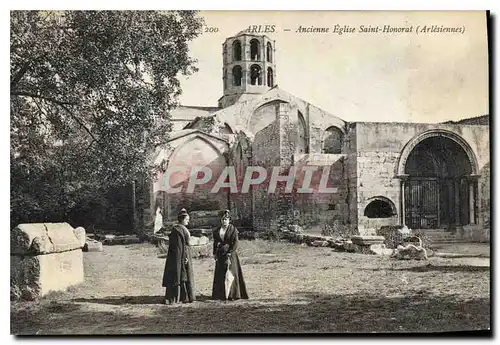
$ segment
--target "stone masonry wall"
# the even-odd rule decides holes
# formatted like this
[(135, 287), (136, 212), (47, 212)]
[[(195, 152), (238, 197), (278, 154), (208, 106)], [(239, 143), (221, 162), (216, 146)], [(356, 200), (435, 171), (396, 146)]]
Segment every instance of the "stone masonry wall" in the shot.
[(231, 193), (230, 198), (230, 207), (233, 218), (233, 223), (239, 226), (252, 226), (252, 197), (251, 190), (247, 193), (242, 193), (242, 186), (247, 167), (251, 165), (252, 153), (251, 141), (243, 134), (239, 133), (236, 143), (231, 149), (229, 155), (229, 165), (234, 167), (235, 171), (237, 188), (238, 192), (236, 193)]
[(397, 215), (387, 218), (369, 218), (364, 215), (365, 207), (376, 197), (383, 197), (388, 199), (395, 205), (399, 212), (400, 194), (400, 180), (394, 177), (394, 165), (398, 159), (398, 154), (393, 152), (358, 152), (357, 157), (357, 190), (358, 198), (357, 202), (358, 206), (357, 214), (358, 220), (358, 229), (360, 233), (367, 235), (376, 234), (376, 229), (384, 225), (398, 225), (398, 219)]
[(357, 157), (356, 152), (357, 148), (356, 143), (356, 138), (357, 132), (355, 126), (351, 126), (346, 134), (342, 149), (345, 153), (344, 164), (344, 179), (346, 202), (346, 208), (347, 212), (345, 223), (350, 230), (353, 231), (357, 229), (358, 214), (357, 209)]
[[(280, 137), (280, 149), (279, 153), (280, 161), (280, 174), (286, 175), (294, 165), (294, 161), (296, 150), (298, 133), (297, 122), (297, 112), (296, 108), (287, 103), (281, 103), (277, 105), (279, 133)], [(278, 183), (278, 187), (273, 196), (276, 203), (275, 216), (273, 220), (278, 223), (271, 224), (272, 228), (277, 228), (281, 225), (288, 224), (293, 224), (295, 200), (293, 193), (287, 192), (285, 183)]]
[(268, 171), (267, 182), (253, 188), (253, 228), (258, 231), (277, 230), (282, 223), (283, 219), (287, 221), (293, 221), (294, 209), (294, 198), (292, 193), (285, 192), (286, 184), (278, 181), (276, 190), (268, 194), (268, 189), (273, 167), (280, 167), (279, 174), (284, 175), (288, 174), (290, 169), (294, 163), (294, 156), (296, 149), (297, 128), (296, 117), (292, 116), (297, 110), (289, 104), (283, 102), (275, 104), (276, 121), (256, 134), (252, 148), (252, 157), (253, 165), (267, 167)]
[(480, 172), (480, 177), (478, 182), (478, 186), (480, 193), (481, 197), (480, 202), (478, 206), (479, 216), (479, 222), (482, 228), (490, 228), (491, 226), (490, 220), (491, 214), (491, 209), (490, 198), (491, 194), (490, 183), (491, 176), (490, 175), (490, 163), (487, 163)]
[[(335, 219), (340, 220), (342, 224), (346, 223), (349, 214), (346, 201), (347, 195), (347, 190), (344, 178), (344, 163), (342, 155), (334, 155), (338, 157), (331, 165), (315, 166), (316, 170), (312, 176), (311, 187), (314, 193), (298, 193), (294, 194), (295, 202), (296, 217), (298, 217), (298, 223), (303, 227), (306, 232), (319, 233), (324, 228), (325, 224), (330, 223)], [(319, 193), (318, 191), (323, 170), (329, 168), (329, 173), (327, 185), (328, 188), (336, 188), (336, 191), (332, 193)], [(300, 188), (302, 183), (300, 178), (296, 184), (296, 188)]]
[(259, 185), (251, 186), (251, 195), (253, 199), (253, 208), (252, 212), (253, 218), (253, 228), (257, 231), (268, 231), (271, 225), (271, 221), (274, 217), (275, 209), (275, 205), (274, 200), (267, 190), (272, 167), (279, 165), (280, 140), (278, 122), (275, 121), (263, 129), (255, 135), (252, 145), (252, 166), (268, 167), (267, 172), (267, 177), (265, 181)]
[[(371, 233), (376, 227), (390, 223), (400, 223), (401, 206), (400, 201), (400, 181), (397, 177), (397, 163), (403, 149), (410, 140), (427, 131), (436, 129), (449, 131), (458, 135), (466, 141), (477, 159), (480, 177), (479, 190), (479, 218), (484, 220), (489, 218), (489, 207), (483, 205), (489, 205), (489, 180), (485, 178), (489, 164), (489, 126), (465, 125), (402, 123), (355, 123), (350, 126), (356, 130), (356, 171), (357, 182), (356, 186), (358, 226), (360, 233)], [(381, 196), (388, 198), (393, 202), (397, 212), (397, 216), (390, 219), (385, 218), (378, 221), (364, 217), (364, 210), (371, 198)]]

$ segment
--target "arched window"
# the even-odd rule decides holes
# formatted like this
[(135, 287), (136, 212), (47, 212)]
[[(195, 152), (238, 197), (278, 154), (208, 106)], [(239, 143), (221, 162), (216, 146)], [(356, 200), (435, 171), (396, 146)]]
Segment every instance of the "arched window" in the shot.
[(272, 63), (272, 46), (270, 42), (268, 42), (266, 48), (266, 57), (268, 62)]
[(257, 39), (252, 39), (250, 42), (250, 56), (252, 61), (258, 60), (260, 59), (260, 55), (259, 42)]
[(261, 67), (258, 65), (252, 65), (250, 69), (251, 84), (254, 85), (262, 85), (262, 75), (261, 77), (262, 72)]
[(241, 61), (242, 55), (242, 53), (241, 44), (239, 40), (237, 40), (233, 42), (233, 61)]
[(370, 202), (366, 207), (364, 211), (364, 216), (371, 218), (390, 218), (395, 214), (389, 200), (376, 199)]
[(325, 130), (325, 133), (323, 134), (322, 153), (329, 154), (340, 154), (342, 146), (343, 140), (343, 134), (341, 130), (337, 127), (331, 126)]
[(307, 129), (305, 120), (301, 112), (299, 110), (298, 115), (298, 137), (299, 135), (297, 146), (297, 150), (299, 154), (309, 153), (307, 134)]
[(241, 66), (237, 65), (238, 66), (234, 66), (232, 71), (233, 79), (233, 85), (236, 86), (241, 86), (242, 73), (242, 69)]
[(227, 87), (227, 72), (225, 68), (223, 71), (223, 86), (225, 90)]
[(267, 86), (271, 87), (275, 86), (273, 85), (274, 83), (273, 76), (273, 72), (272, 68), (269, 67), (267, 70)]

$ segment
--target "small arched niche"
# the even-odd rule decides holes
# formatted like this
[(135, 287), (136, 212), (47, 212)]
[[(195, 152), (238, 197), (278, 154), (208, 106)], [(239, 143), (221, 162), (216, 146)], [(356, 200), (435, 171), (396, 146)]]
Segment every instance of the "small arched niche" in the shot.
[(374, 218), (378, 219), (385, 218), (391, 218), (396, 215), (395, 207), (392, 201), (384, 197), (376, 197), (365, 207), (364, 211), (364, 215), (368, 218)]
[(334, 126), (329, 126), (323, 134), (322, 149), (322, 153), (327, 154), (340, 154), (341, 152), (343, 141), (343, 135), (342, 131), (338, 128)]

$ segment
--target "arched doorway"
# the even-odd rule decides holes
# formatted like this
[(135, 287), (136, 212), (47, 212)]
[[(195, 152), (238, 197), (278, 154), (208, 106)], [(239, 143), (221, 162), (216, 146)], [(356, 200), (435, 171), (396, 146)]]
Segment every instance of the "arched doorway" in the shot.
[(409, 143), (403, 152), (399, 168), (399, 176), (402, 180), (402, 221), (412, 229), (449, 228), (461, 225), (477, 223), (477, 164), (471, 149), (465, 141), (456, 134), (443, 132), (425, 134)]
[[(189, 212), (194, 211), (209, 211), (227, 209), (228, 207), (229, 190), (225, 189), (220, 189), (218, 193), (212, 193), (212, 189), (223, 171), (227, 164), (226, 157), (218, 145), (213, 141), (202, 135), (195, 135), (187, 139), (172, 152), (168, 160), (167, 167), (169, 171), (167, 175), (162, 176), (162, 184), (167, 189), (163, 194), (161, 202), (163, 206), (163, 211), (164, 219), (175, 220), (181, 208), (186, 208)], [(211, 175), (206, 182), (195, 186), (192, 192), (188, 191), (189, 180), (196, 177), (200, 179), (206, 174), (202, 172), (198, 172), (195, 177), (193, 168), (206, 168), (210, 171)], [(169, 192), (167, 187), (172, 188)], [(175, 192), (173, 189), (179, 189)]]

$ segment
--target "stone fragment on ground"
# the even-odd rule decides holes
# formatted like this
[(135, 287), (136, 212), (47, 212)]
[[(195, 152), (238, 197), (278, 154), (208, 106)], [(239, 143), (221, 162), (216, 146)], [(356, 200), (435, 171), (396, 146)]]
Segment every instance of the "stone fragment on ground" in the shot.
[(304, 233), (304, 231), (302, 227), (298, 225), (292, 225), (288, 227), (288, 231), (295, 233)]
[(364, 245), (369, 246), (375, 244), (380, 244), (384, 243), (385, 238), (382, 236), (372, 236), (362, 235), (358, 235), (356, 236), (352, 236), (351, 239), (352, 243), (359, 245)]
[(86, 242), (86, 238), (87, 238), (85, 229), (82, 227), (78, 227), (74, 230), (75, 236), (76, 236), (80, 243), (80, 246), (82, 249)]
[(79, 237), (75, 234), (75, 230), (67, 223), (33, 223), (31, 224), (20, 224), (11, 231), (11, 255), (24, 255), (28, 252), (32, 252), (32, 254), (43, 254), (67, 251), (82, 247)]
[(204, 228), (197, 228), (195, 229), (190, 229), (189, 231), (191, 236), (194, 237), (200, 237), (204, 236), (210, 238), (212, 238), (212, 229)]
[(412, 244), (416, 246), (422, 246), (422, 240), (417, 236), (408, 236), (403, 239), (403, 244), (405, 245)]
[(428, 258), (427, 251), (425, 248), (411, 244), (410, 244), (406, 246), (401, 246), (401, 245), (396, 248), (392, 257), (396, 259), (403, 260), (427, 260)]
[(385, 244), (374, 244), (370, 246), (370, 250), (372, 254), (379, 255), (383, 255), (390, 256), (394, 253), (394, 249), (392, 249), (386, 248)]
[(323, 240), (314, 240), (316, 241), (312, 241), (310, 245), (314, 247), (327, 247), (329, 243), (327, 242), (329, 241)]
[(405, 224), (403, 227), (398, 229), (399, 232), (404, 235), (410, 235), (412, 232), (413, 231), (406, 226)]
[(329, 247), (333, 248), (336, 250), (340, 251), (344, 251), (344, 245), (345, 241), (343, 240), (328, 240)]
[(64, 291), (70, 286), (79, 284), (84, 281), (83, 268), (82, 239), (86, 238), (83, 227), (76, 231), (67, 223), (35, 223), (33, 224), (21, 224), (11, 230), (11, 298), (33, 300), (44, 296), (53, 291)]
[(89, 239), (88, 238), (83, 248), (83, 251), (86, 252), (102, 252), (103, 250), (103, 244), (100, 242), (95, 240)]
[(103, 241), (102, 240), (103, 245), (123, 245), (140, 243), (141, 241), (137, 235), (105, 235), (105, 237)]
[(348, 252), (356, 252), (358, 248), (356, 247), (358, 246), (351, 242), (353, 241), (345, 241), (343, 245), (344, 250)]
[(200, 237), (190, 237), (190, 245), (193, 246), (202, 245), (206, 245), (209, 241), (208, 237), (202, 236)]
[[(208, 242), (208, 243), (200, 245), (190, 245), (191, 256), (194, 260), (195, 259), (210, 257), (213, 255), (213, 244), (212, 242)], [(168, 243), (166, 249), (160, 249), (160, 253), (158, 254), (158, 258), (163, 259), (167, 258), (168, 250)]]

